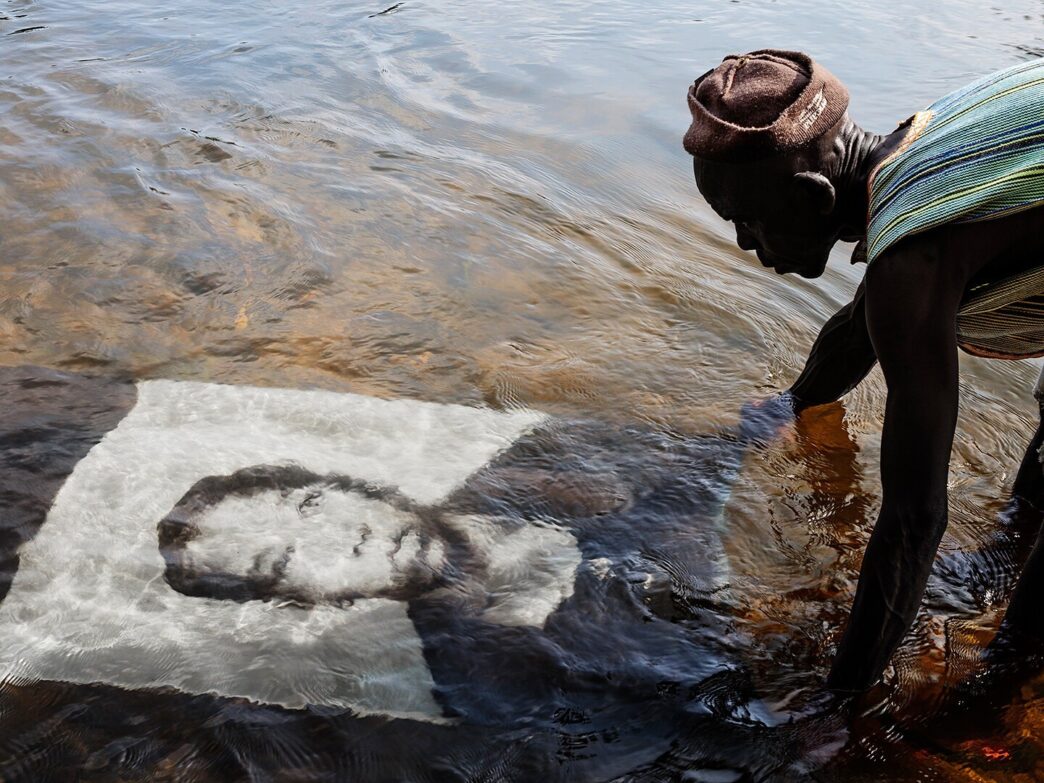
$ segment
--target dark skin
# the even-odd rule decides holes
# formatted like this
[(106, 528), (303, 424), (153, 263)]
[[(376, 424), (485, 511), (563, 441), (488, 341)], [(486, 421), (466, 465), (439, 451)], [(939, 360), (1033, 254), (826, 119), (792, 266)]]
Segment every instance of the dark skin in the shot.
[[(855, 600), (828, 679), (828, 686), (840, 692), (860, 692), (875, 683), (915, 618), (947, 520), (947, 474), (958, 411), (957, 311), (965, 292), (977, 279), (1007, 276), (1039, 265), (1044, 259), (1044, 210), (1038, 208), (995, 220), (936, 228), (896, 243), (871, 264), (852, 301), (827, 321), (813, 346), (803, 372), (781, 399), (796, 411), (836, 400), (856, 386), (879, 361), (888, 387), (881, 455), (882, 506), (863, 561)], [(755, 251), (763, 266), (813, 279), (824, 271), (830, 249), (838, 240), (857, 241), (865, 238), (868, 176), (900, 143), (907, 129), (904, 125), (887, 137), (866, 133), (845, 116), (832, 130), (806, 148), (747, 163), (721, 163), (695, 159), (695, 182), (720, 217), (735, 223), (739, 248)], [(1008, 607), (1008, 624), (1022, 637), (1044, 641), (1044, 621), (1033, 605), (1044, 577), (1044, 541), (1038, 541)], [(1044, 499), (1044, 477), (1036, 453), (1044, 436), (1044, 424), (1035, 435), (1016, 479), (1015, 492), (1036, 505)]]

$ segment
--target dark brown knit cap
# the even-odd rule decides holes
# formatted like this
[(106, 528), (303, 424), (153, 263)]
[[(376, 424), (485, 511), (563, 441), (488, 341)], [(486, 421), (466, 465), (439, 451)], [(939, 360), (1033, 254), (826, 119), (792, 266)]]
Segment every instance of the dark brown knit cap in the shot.
[(688, 102), (693, 121), (684, 138), (684, 147), (692, 155), (707, 160), (738, 161), (766, 157), (801, 146), (821, 136), (841, 119), (848, 105), (848, 93), (842, 82), (804, 53), (778, 50), (759, 50), (745, 55), (730, 55), (717, 67), (698, 78), (688, 91)]

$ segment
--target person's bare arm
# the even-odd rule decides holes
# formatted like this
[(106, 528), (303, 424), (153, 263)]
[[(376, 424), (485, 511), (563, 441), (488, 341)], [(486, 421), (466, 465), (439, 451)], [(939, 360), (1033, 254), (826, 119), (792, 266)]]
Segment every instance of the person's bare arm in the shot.
[(842, 308), (825, 323), (811, 349), (802, 373), (788, 390), (766, 399), (744, 405), (741, 414), (739, 437), (756, 444), (768, 443), (805, 408), (822, 405), (836, 400), (859, 384), (876, 363), (876, 355), (868, 333), (865, 315), (865, 292), (862, 283), (857, 290), (853, 301)]
[(852, 302), (842, 308), (825, 323), (811, 349), (803, 371), (789, 390), (795, 411), (835, 401), (858, 385), (876, 364), (877, 357), (868, 332), (865, 311), (865, 291), (862, 283), (857, 290)]
[(882, 506), (863, 561), (854, 604), (827, 683), (837, 690), (861, 690), (873, 684), (881, 675), (889, 659), (916, 616), (938, 545), (947, 524), (947, 473), (958, 408), (958, 370), (955, 319), (967, 277), (965, 265), (945, 262), (937, 245), (922, 241), (879, 258), (868, 270), (865, 283), (868, 333), (888, 384), (881, 462)]

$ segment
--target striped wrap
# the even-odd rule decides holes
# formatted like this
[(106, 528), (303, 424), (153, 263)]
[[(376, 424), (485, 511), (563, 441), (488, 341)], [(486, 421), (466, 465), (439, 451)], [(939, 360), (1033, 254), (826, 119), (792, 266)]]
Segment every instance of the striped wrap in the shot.
[[(876, 168), (870, 179), (866, 254), (870, 263), (901, 239), (946, 224), (989, 220), (1044, 204), (1044, 59), (1038, 59), (989, 75), (942, 98), (910, 120), (910, 129), (901, 146)], [(1044, 257), (1040, 266), (1011, 278), (983, 283), (968, 291), (958, 313), (957, 328), (960, 347), (977, 355), (1013, 359), (1044, 355)]]

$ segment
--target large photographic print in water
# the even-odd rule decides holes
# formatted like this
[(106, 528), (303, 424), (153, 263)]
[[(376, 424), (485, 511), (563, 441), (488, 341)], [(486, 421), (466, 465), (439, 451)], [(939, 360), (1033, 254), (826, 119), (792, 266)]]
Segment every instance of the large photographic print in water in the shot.
[(801, 732), (765, 727), (779, 718), (745, 693), (742, 667), (723, 646), (729, 570), (718, 530), (721, 508), (746, 447), (735, 437), (680, 438), (641, 427), (616, 430), (592, 421), (562, 421), (531, 411), (510, 412), (330, 393), (159, 381), (127, 384), (32, 368), (5, 369), (5, 508), (17, 512), (4, 518), (7, 594), (0, 608), (1, 735), (7, 780), (67, 779), (82, 767), (119, 780), (152, 775), (189, 753), (201, 780), (255, 774), (355, 780), (606, 780), (662, 762), (683, 746), (688, 764), (733, 769), (726, 747), (739, 742), (765, 771), (787, 767)]

